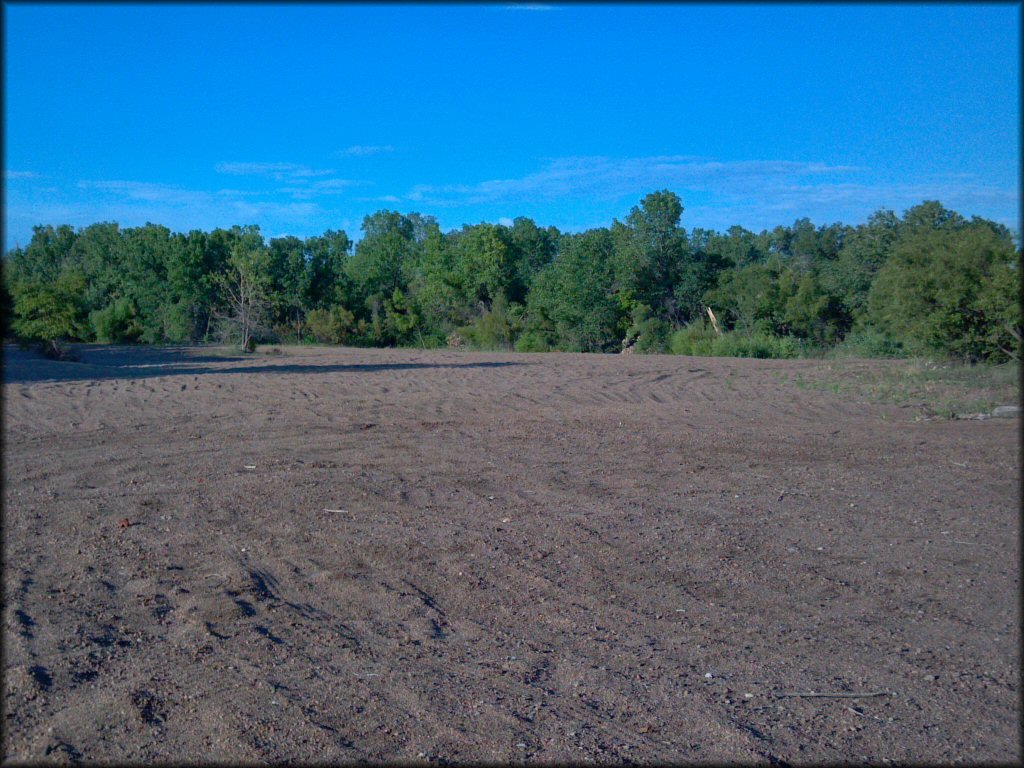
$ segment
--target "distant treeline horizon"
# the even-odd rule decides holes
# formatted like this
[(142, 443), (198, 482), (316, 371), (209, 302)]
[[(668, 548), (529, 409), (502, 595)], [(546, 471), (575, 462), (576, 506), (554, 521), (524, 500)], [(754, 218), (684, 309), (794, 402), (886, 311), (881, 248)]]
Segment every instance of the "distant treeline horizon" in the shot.
[(158, 223), (128, 229), (107, 221), (76, 229), (68, 225), (35, 227), (30, 244), (5, 252), (0, 293), (6, 338), (134, 343), (224, 342), (252, 348), (255, 343), (315, 342), (364, 346), (465, 347), (488, 350), (671, 353), (789, 357), (841, 348), (863, 356), (925, 354), (991, 362), (1019, 359), (1021, 344), (1020, 249), (1007, 226), (976, 216), (969, 219), (935, 201), (925, 201), (899, 215), (881, 208), (861, 225), (815, 225), (807, 218), (757, 233), (736, 225), (723, 232), (682, 226), (683, 203), (674, 192), (663, 190), (646, 195), (621, 221), (579, 233), (564, 233), (521, 216), (510, 225), (482, 223), (443, 233), (433, 216), (384, 210), (364, 217), (358, 244), (344, 230), (329, 230), (320, 236), (264, 238), (257, 225), (174, 233)]

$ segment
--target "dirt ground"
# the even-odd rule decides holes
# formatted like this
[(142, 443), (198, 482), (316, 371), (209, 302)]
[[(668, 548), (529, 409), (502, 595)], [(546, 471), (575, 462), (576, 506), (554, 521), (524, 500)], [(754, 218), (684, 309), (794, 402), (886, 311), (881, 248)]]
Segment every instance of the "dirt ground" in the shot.
[(50, 362), (8, 346), (5, 351), (3, 442), (3, 757), (5, 761), (353, 761), (837, 763), (1017, 761), (1020, 757), (1020, 420), (914, 420), (906, 408), (867, 404), (790, 383), (822, 362), (553, 354), (540, 355), (303, 348), (239, 357), (197, 350), (83, 347), (79, 363)]

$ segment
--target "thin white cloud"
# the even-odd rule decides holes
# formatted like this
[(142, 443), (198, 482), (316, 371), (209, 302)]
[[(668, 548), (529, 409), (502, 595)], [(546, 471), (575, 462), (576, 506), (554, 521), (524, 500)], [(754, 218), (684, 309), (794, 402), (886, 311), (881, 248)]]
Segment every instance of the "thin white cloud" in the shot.
[(390, 145), (353, 145), (335, 153), (339, 157), (361, 157), (394, 152), (396, 147)]
[(26, 200), (16, 201), (16, 217), (37, 219), (41, 221), (59, 220), (77, 224), (85, 224), (112, 218), (127, 223), (142, 219), (166, 223), (181, 221), (211, 221), (232, 223), (259, 221), (270, 219), (292, 222), (303, 222), (324, 212), (315, 202), (282, 202), (251, 191), (224, 189), (214, 191), (186, 188), (162, 183), (125, 180), (82, 180), (75, 185), (78, 189), (97, 193), (84, 200), (48, 201), (43, 203)]
[(214, 167), (217, 173), (242, 176), (246, 175), (268, 177), (280, 181), (305, 179), (330, 175), (335, 172), (330, 169), (314, 169), (301, 164), (281, 162), (276, 163), (256, 162), (221, 162)]
[(303, 218), (322, 212), (317, 204), (309, 202), (281, 202), (277, 200), (255, 199), (256, 194), (228, 189), (221, 189), (214, 193), (204, 190), (188, 189), (160, 183), (117, 180), (80, 181), (77, 186), (81, 189), (91, 189), (112, 194), (115, 198), (127, 203), (152, 204), (156, 210), (186, 207), (209, 207), (249, 219), (263, 216), (288, 219)]
[(557, 9), (553, 6), (545, 4), (529, 3), (523, 3), (519, 4), (512, 4), (504, 6), (505, 10), (542, 12), (555, 10)]
[(256, 201), (252, 202), (240, 200), (232, 202), (232, 205), (238, 216), (245, 220), (256, 220), (270, 218), (278, 218), (290, 220), (307, 219), (322, 212), (320, 208), (316, 203), (279, 203), (271, 201)]
[(32, 171), (5, 170), (5, 178), (8, 180), (30, 180), (43, 178), (42, 175)]
[[(331, 228), (352, 227), (351, 212), (320, 205), (316, 200), (288, 199), (273, 188), (259, 191), (224, 188), (199, 189), (158, 182), (115, 179), (111, 180), (83, 180), (60, 189), (34, 184), (20, 184), (8, 190), (3, 213), (5, 228), (5, 248), (27, 243), (32, 237), (32, 227), (42, 224), (69, 224), (75, 227), (83, 227), (101, 221), (117, 221), (124, 227), (140, 226), (148, 222), (160, 223), (180, 233), (200, 228), (205, 231), (237, 224), (257, 224), (269, 231), (303, 232), (309, 235), (321, 233)], [(324, 195), (346, 188), (345, 180), (320, 179), (313, 182), (322, 184)]]
[(109, 192), (128, 200), (171, 205), (198, 205), (207, 203), (212, 197), (210, 193), (202, 190), (193, 190), (161, 183), (120, 180), (85, 180), (77, 182), (77, 188), (85, 190), (98, 190), (102, 192)]
[(831, 166), (823, 163), (787, 161), (711, 161), (680, 155), (616, 159), (604, 157), (572, 157), (553, 160), (542, 170), (517, 178), (490, 180), (469, 184), (435, 186), (422, 184), (414, 186), (407, 195), (409, 200), (441, 206), (562, 198), (573, 196), (609, 200), (634, 195), (662, 187), (705, 190), (711, 188), (737, 189), (759, 187), (811, 176), (842, 175), (859, 169), (849, 166)]
[(259, 195), (259, 192), (254, 190), (243, 190), (230, 188), (217, 189), (216, 194), (222, 197), (241, 197)]
[(807, 216), (814, 219), (844, 220), (849, 217), (836, 214), (829, 216), (829, 211), (842, 212), (853, 210), (873, 211), (883, 207), (901, 212), (926, 200), (939, 200), (947, 207), (963, 212), (973, 211), (1019, 209), (1020, 199), (1019, 191), (1013, 188), (993, 186), (960, 175), (906, 183), (879, 182), (875, 183), (799, 184), (780, 185), (773, 188), (771, 196), (757, 199), (732, 195), (725, 198), (731, 208), (742, 206), (748, 211), (757, 212), (764, 218), (784, 223), (791, 217)]
[(367, 183), (358, 180), (334, 178), (317, 181), (305, 186), (292, 186), (281, 188), (277, 192), (289, 195), (295, 199), (306, 200), (321, 196), (336, 195), (342, 194), (352, 187)]
[(927, 199), (937, 199), (948, 207), (969, 214), (974, 212), (1015, 227), (1020, 208), (1020, 190), (990, 184), (969, 174), (960, 173), (898, 182), (874, 179), (870, 169), (848, 165), (782, 160), (719, 161), (682, 155), (616, 159), (601, 157), (575, 157), (550, 160), (542, 169), (519, 177), (449, 185), (416, 184), (403, 199), (428, 208), (458, 210), (480, 205), (530, 208), (543, 203), (560, 204), (570, 201), (591, 208), (621, 207), (620, 217), (645, 194), (664, 187), (679, 193), (686, 207), (688, 225), (715, 228), (741, 224), (750, 228), (773, 227), (806, 216), (817, 222), (858, 222), (883, 206), (900, 212)]
[(357, 201), (362, 202), (375, 202), (394, 203), (398, 203), (402, 201), (402, 198), (394, 195), (383, 195), (385, 196), (369, 197), (364, 197), (356, 198)]

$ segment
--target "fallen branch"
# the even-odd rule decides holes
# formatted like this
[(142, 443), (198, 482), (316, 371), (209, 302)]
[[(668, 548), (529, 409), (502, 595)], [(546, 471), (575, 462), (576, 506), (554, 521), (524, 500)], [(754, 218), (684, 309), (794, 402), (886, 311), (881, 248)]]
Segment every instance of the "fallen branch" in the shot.
[(818, 698), (816, 697), (826, 698), (863, 698), (890, 695), (895, 695), (891, 692), (887, 691), (879, 691), (877, 692), (866, 692), (862, 693), (848, 692), (836, 692), (832, 693), (824, 692), (790, 693), (776, 694), (777, 698), (789, 697)]
[(809, 494), (801, 491), (787, 489), (780, 493), (778, 500), (781, 501), (785, 496), (790, 495), (798, 495), (806, 497), (809, 497)]
[(723, 335), (718, 325), (717, 320), (711, 308), (707, 306), (706, 311), (711, 321), (713, 327), (718, 337)]

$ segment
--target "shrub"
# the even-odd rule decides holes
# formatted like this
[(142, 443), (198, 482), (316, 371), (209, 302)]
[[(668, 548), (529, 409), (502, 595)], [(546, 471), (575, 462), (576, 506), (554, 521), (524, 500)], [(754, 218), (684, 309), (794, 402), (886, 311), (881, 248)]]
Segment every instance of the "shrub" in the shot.
[(636, 327), (637, 336), (635, 351), (642, 354), (663, 353), (667, 351), (669, 335), (672, 327), (668, 321), (658, 318), (647, 318)]
[(892, 339), (871, 327), (849, 332), (844, 340), (832, 350), (832, 355), (839, 357), (849, 356), (856, 357), (883, 357), (887, 358), (907, 356), (911, 352), (902, 341)]
[(307, 314), (306, 325), (309, 331), (319, 343), (341, 344), (348, 343), (356, 331), (356, 323), (353, 313), (337, 304), (329, 310), (323, 309), (312, 310)]
[(672, 333), (668, 341), (669, 351), (673, 354), (678, 354), (696, 356), (714, 356), (714, 344), (719, 335), (712, 329), (707, 327), (704, 322), (699, 323), (692, 323)]
[(662, 353), (667, 351), (671, 325), (667, 320), (654, 316), (651, 308), (643, 304), (634, 307), (632, 314), (632, 323), (626, 334), (626, 347), (630, 339), (635, 339), (634, 351), (641, 354)]
[(506, 350), (511, 349), (516, 330), (513, 323), (519, 316), (512, 313), (503, 295), (499, 295), (487, 310), (471, 324), (458, 329), (458, 333), (464, 338), (471, 347), (482, 350)]
[(520, 352), (545, 352), (550, 351), (551, 346), (543, 335), (538, 331), (526, 331), (516, 342), (514, 346), (515, 351)]
[(89, 318), (98, 340), (103, 342), (122, 343), (130, 343), (138, 341), (144, 330), (137, 319), (137, 312), (133, 302), (129, 299), (123, 298), (115, 301), (104, 308), (90, 313)]
[(672, 334), (669, 340), (670, 351), (674, 354), (702, 356), (715, 356), (764, 358), (793, 358), (801, 356), (805, 351), (805, 344), (791, 335), (781, 337), (759, 332), (748, 335), (740, 332), (728, 332), (720, 336), (702, 324), (693, 323)]
[(759, 332), (748, 335), (734, 332), (725, 334), (714, 342), (714, 354), (718, 356), (745, 357), (766, 359), (773, 358), (783, 359), (800, 357), (802, 346), (799, 340), (790, 336), (779, 337)]

